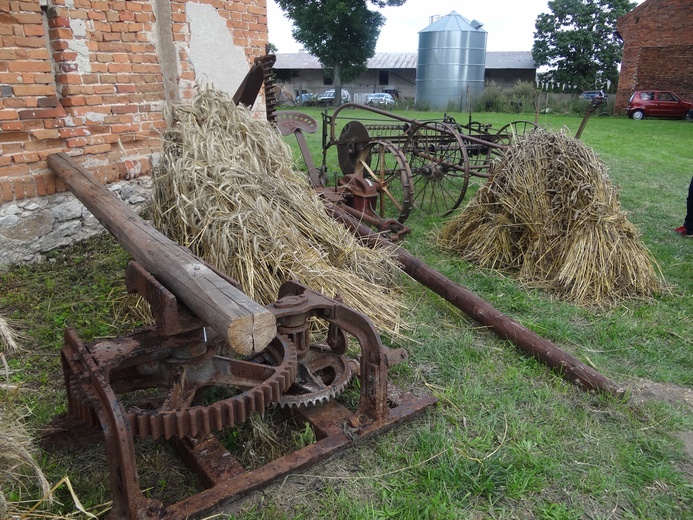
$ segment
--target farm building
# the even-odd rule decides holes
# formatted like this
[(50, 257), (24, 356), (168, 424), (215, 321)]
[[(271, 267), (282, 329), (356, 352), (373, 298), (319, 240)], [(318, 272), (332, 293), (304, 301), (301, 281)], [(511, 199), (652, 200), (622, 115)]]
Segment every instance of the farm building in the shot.
[(2, 0), (0, 6), (0, 265), (38, 259), (47, 251), (88, 235), (98, 226), (47, 167), (46, 158), (51, 153), (64, 152), (132, 203), (145, 202), (138, 190), (160, 154), (161, 132), (166, 126), (163, 109), (165, 102), (192, 98), (197, 82), (209, 82), (233, 95), (255, 57), (263, 55), (268, 36), (265, 1), (229, 0)]
[(624, 43), (624, 48), (615, 107), (616, 112), (623, 112), (633, 91), (642, 88), (653, 89), (672, 90), (688, 100), (693, 100), (693, 33), (690, 29), (693, 25), (693, 8), (690, 0), (647, 0), (617, 21), (617, 30)]
[[(353, 101), (358, 101), (368, 93), (379, 92), (395, 93), (402, 99), (415, 97), (416, 85), (417, 52), (409, 53), (377, 53), (367, 63), (368, 70), (354, 81), (344, 86), (351, 93)], [(331, 78), (326, 75), (322, 66), (317, 58), (306, 52), (297, 53), (278, 53), (275, 68), (279, 82), (296, 96), (300, 90), (318, 94), (331, 87), (332, 83)], [(536, 75), (536, 67), (530, 51), (500, 52), (487, 51), (484, 80), (487, 85), (492, 81), (503, 87), (511, 87), (519, 81), (534, 82)]]

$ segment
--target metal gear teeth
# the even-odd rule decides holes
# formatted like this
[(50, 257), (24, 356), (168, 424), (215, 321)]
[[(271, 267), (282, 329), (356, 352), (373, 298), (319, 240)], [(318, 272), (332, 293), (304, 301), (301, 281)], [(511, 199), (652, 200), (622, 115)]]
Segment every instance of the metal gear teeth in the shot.
[(340, 380), (328, 386), (328, 388), (317, 392), (308, 393), (297, 395), (283, 393), (277, 403), (280, 408), (296, 408), (320, 405), (325, 403), (341, 395), (350, 383), (352, 379), (353, 375), (349, 361), (345, 356), (335, 354), (328, 352), (342, 362), (346, 375)]

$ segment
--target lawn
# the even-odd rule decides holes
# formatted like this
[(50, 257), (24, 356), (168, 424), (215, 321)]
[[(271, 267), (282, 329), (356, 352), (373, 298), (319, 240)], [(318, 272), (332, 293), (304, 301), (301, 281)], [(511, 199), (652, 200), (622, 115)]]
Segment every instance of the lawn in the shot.
[[(592, 117), (586, 127), (581, 140), (594, 149), (606, 165), (612, 182), (620, 187), (621, 204), (655, 258), (670, 289), (650, 300), (628, 302), (609, 310), (579, 308), (517, 284), (510, 275), (480, 269), (436, 248), (435, 236), (444, 219), (414, 211), (406, 223), (413, 229), (403, 246), (455, 282), (470, 289), (493, 306), (628, 389), (625, 399), (584, 392), (535, 360), (522, 355), (512, 344), (502, 341), (417, 283), (402, 277), (408, 304), (405, 318), (410, 330), (402, 346), (410, 352), (409, 361), (391, 369), (391, 379), (404, 388), (435, 393), (440, 403), (426, 415), (298, 475), (291, 476), (241, 504), (229, 515), (247, 518), (364, 519), (397, 518), (650, 519), (693, 519), (693, 243), (671, 231), (682, 223), (688, 184), (693, 173), (693, 124), (677, 121), (633, 121), (619, 117)], [(59, 356), (64, 326), (72, 326), (84, 340), (116, 335), (137, 327), (143, 319), (124, 290), (123, 274), (127, 256), (106, 234), (50, 255), (48, 263), (15, 267), (0, 274), (0, 308), (20, 333), (26, 351), (10, 359), (11, 381), (22, 386), (18, 398), (31, 409), (30, 426), (37, 430), (66, 408)], [(110, 499), (103, 455), (97, 449), (74, 452), (41, 452), (40, 460), (52, 483), (67, 475), (83, 503), (93, 509)], [(173, 459), (165, 445), (150, 442), (140, 445), (141, 486), (152, 495), (171, 502), (197, 485)], [(538, 124), (574, 134), (582, 119), (573, 116), (541, 115)], [(498, 128), (518, 117), (510, 114), (476, 114), (474, 118)], [(321, 162), (321, 131), (308, 137), (315, 162)], [(227, 434), (237, 439), (248, 439), (254, 434), (250, 424)], [(64, 487), (56, 511), (74, 509)], [(407, 118), (435, 119), (442, 113), (401, 112)], [(293, 136), (288, 137), (298, 167), (304, 168)], [(327, 161), (329, 171), (338, 169), (334, 148)], [(475, 179), (465, 201), (483, 181)], [(320, 120), (319, 109), (305, 111)], [(466, 123), (466, 113), (456, 118)]]

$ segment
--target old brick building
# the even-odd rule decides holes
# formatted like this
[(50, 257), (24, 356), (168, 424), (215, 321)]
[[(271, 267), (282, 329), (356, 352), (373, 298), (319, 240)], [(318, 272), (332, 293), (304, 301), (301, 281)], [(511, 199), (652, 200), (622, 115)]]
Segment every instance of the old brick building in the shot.
[(262, 55), (267, 41), (266, 0), (0, 0), (0, 219), (0, 264), (29, 259), (50, 246), (37, 244), (20, 253), (20, 243), (35, 242), (61, 225), (60, 217), (43, 209), (45, 197), (66, 190), (47, 167), (46, 157), (53, 152), (65, 152), (107, 184), (148, 174), (161, 148), (160, 133), (166, 126), (163, 109), (166, 100), (190, 99), (198, 82), (208, 82), (232, 94), (246, 73), (253, 58)]
[(615, 110), (623, 112), (633, 91), (643, 88), (673, 90), (688, 100), (693, 100), (693, 3), (689, 0), (647, 0), (617, 21), (617, 30), (624, 42), (624, 50), (615, 106)]

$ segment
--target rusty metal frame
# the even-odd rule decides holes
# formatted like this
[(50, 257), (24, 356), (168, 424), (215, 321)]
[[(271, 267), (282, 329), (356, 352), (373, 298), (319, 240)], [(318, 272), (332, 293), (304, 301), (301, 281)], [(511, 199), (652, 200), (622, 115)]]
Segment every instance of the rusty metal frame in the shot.
[[(98, 438), (83, 434), (85, 423), (101, 430), (109, 465), (113, 502), (110, 518), (141, 520), (156, 518), (173, 520), (191, 518), (233, 501), (294, 471), (316, 464), (351, 446), (356, 439), (364, 439), (385, 431), (422, 412), (437, 401), (430, 393), (418, 396), (398, 390), (388, 382), (388, 367), (406, 359), (406, 351), (384, 347), (370, 320), (363, 314), (294, 282), (283, 284), (276, 302), (266, 307), (276, 315), (279, 334), (284, 334), (290, 344), (298, 343), (296, 351), (305, 350), (306, 335), (300, 332), (301, 324), (313, 315), (327, 321), (331, 326), (356, 338), (361, 346), (361, 355), (357, 362), (360, 372), (361, 387), (358, 408), (353, 412), (333, 399), (320, 406), (299, 406), (286, 412), (310, 424), (314, 431), (316, 442), (247, 472), (230, 454), (213, 434), (217, 414), (214, 410), (186, 411), (179, 412), (191, 434), (178, 437), (148, 430), (120, 404), (118, 392), (128, 386), (127, 371), (124, 379), (110, 381), (108, 367), (116, 361), (125, 360), (126, 366), (132, 357), (157, 356), (163, 350), (172, 348), (195, 349), (200, 344), (203, 324), (154, 278), (132, 261), (127, 270), (127, 286), (143, 295), (150, 303), (157, 321), (156, 329), (139, 331), (114, 340), (84, 344), (72, 330), (66, 331), (62, 359), (68, 399), (68, 416), (55, 421), (53, 434), (43, 439), (46, 444), (58, 444), (61, 431), (66, 437), (79, 430), (81, 439)], [(135, 455), (136, 438), (152, 436), (168, 439), (191, 470), (196, 473), (206, 489), (173, 504), (166, 505), (155, 499), (147, 498), (139, 487)], [(263, 409), (264, 398), (249, 397), (239, 405), (243, 416)], [(340, 334), (330, 334), (334, 350), (344, 349)], [(261, 389), (262, 396), (269, 392)]]

